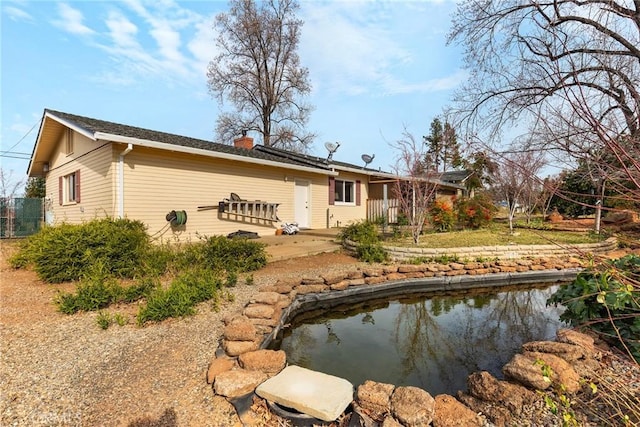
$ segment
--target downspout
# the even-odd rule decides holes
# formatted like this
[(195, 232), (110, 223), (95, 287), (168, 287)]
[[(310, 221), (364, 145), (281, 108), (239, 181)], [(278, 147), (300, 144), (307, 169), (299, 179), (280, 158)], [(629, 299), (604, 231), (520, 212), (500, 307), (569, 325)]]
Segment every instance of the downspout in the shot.
[(119, 154), (118, 167), (118, 183), (117, 187), (118, 199), (118, 217), (123, 219), (124, 215), (124, 158), (133, 148), (133, 144), (129, 143), (126, 149)]

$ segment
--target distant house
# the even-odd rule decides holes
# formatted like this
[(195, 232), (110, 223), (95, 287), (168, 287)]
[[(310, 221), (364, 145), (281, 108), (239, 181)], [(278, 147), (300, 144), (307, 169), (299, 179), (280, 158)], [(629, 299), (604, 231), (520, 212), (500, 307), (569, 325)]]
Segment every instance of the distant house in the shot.
[[(296, 222), (302, 228), (328, 228), (367, 218), (367, 201), (371, 198), (383, 198), (384, 186), (396, 179), (395, 175), (360, 166), (253, 144), (253, 139), (247, 136), (237, 138), (232, 146), (95, 119), (47, 109), (44, 114), (28, 169), (28, 176), (45, 176), (47, 189), (46, 216), (49, 223), (63, 222), (77, 223), (99, 217), (125, 217), (142, 221), (148, 228), (149, 235), (162, 240), (178, 240), (195, 239), (197, 235), (224, 235), (241, 229), (269, 235), (284, 222)], [(451, 188), (461, 187), (452, 183)]]

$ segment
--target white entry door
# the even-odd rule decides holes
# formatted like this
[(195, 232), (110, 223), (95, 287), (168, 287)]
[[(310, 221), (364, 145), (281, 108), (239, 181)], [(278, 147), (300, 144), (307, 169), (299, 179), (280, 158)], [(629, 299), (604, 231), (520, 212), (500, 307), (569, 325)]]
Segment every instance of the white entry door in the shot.
[(294, 195), (295, 203), (295, 212), (294, 210), (295, 220), (300, 228), (308, 228), (310, 225), (310, 185), (309, 181), (299, 180), (295, 180), (295, 191)]

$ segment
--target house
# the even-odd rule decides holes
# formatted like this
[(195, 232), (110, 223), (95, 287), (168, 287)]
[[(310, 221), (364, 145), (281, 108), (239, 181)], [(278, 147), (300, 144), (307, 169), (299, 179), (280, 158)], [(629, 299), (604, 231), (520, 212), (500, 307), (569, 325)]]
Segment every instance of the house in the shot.
[(253, 144), (253, 139), (244, 135), (235, 140), (232, 146), (45, 109), (28, 169), (28, 176), (45, 176), (47, 193), (45, 207), (47, 223), (78, 223), (98, 217), (125, 217), (142, 221), (146, 225), (151, 236), (161, 241), (195, 239), (197, 235), (225, 235), (240, 229), (264, 235), (271, 234), (284, 222), (296, 222), (302, 228), (328, 228), (367, 218), (367, 201), (373, 196), (380, 199), (385, 192), (384, 186), (396, 179), (395, 175), (356, 165)]

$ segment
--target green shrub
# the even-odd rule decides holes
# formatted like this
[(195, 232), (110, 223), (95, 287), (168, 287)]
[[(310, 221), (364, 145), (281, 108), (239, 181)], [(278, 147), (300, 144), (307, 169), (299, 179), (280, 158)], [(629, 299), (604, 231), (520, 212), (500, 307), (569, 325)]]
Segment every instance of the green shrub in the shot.
[(640, 275), (640, 255), (629, 255), (620, 259), (609, 262), (605, 269), (598, 271), (592, 268), (580, 272), (575, 280), (569, 284), (562, 286), (548, 299), (547, 304), (557, 305), (562, 304), (566, 309), (559, 318), (568, 322), (574, 326), (585, 326), (597, 332), (606, 340), (633, 356), (635, 360), (640, 362), (640, 290), (638, 279)]
[(347, 240), (357, 243), (356, 254), (357, 258), (366, 262), (382, 262), (388, 260), (388, 255), (383, 247), (375, 224), (366, 220), (351, 224), (343, 228), (337, 237), (343, 242)]
[(381, 243), (362, 243), (357, 246), (356, 253), (357, 258), (363, 261), (368, 263), (383, 262), (388, 260), (388, 255)]
[(126, 302), (129, 303), (136, 301), (150, 294), (158, 285), (154, 279), (149, 278), (143, 279), (137, 283), (126, 287), (121, 285), (114, 278), (110, 277), (103, 264), (96, 264), (92, 268), (82, 279), (78, 285), (75, 293), (67, 293), (59, 292), (53, 301), (61, 312), (67, 314), (73, 314), (79, 311), (94, 311), (102, 309), (116, 303)]
[(264, 244), (246, 239), (229, 239), (223, 236), (213, 236), (215, 237), (204, 238), (199, 242), (188, 245), (177, 255), (177, 268), (181, 269), (199, 266), (215, 270), (245, 272), (258, 270), (266, 265), (267, 257)]
[(31, 265), (42, 280), (49, 283), (58, 283), (77, 280), (96, 263), (102, 263), (113, 277), (132, 278), (139, 271), (150, 246), (144, 225), (139, 221), (106, 218), (91, 221), (80, 225), (62, 224), (50, 227), (45, 227), (38, 233), (29, 237), (22, 245), (17, 254), (12, 258), (11, 263), (14, 267), (23, 267)]
[(146, 305), (140, 307), (137, 317), (137, 324), (142, 325), (150, 321), (159, 321), (173, 317), (183, 317), (195, 314), (195, 305), (201, 302), (213, 299), (222, 285), (217, 273), (210, 269), (196, 267), (184, 272), (174, 279), (167, 289), (157, 288), (148, 296)]
[(376, 226), (373, 222), (364, 220), (350, 224), (343, 228), (338, 235), (338, 238), (342, 241), (349, 240), (358, 243), (374, 243), (380, 240)]
[(108, 329), (111, 325), (113, 321), (111, 316), (109, 312), (104, 311), (100, 311), (96, 319), (96, 322), (100, 328), (104, 330)]

